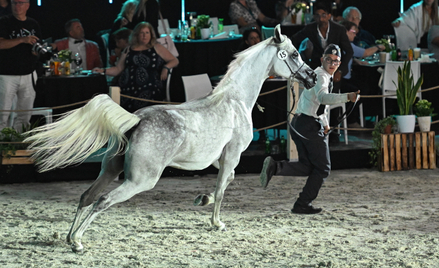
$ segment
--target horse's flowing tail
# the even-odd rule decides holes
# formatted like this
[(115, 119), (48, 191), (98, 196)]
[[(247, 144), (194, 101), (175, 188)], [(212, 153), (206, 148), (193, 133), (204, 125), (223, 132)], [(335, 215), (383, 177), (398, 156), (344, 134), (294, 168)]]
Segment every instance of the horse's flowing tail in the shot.
[(69, 165), (81, 163), (89, 157), (94, 152), (100, 149), (108, 142), (107, 150), (118, 144), (118, 154), (127, 142), (127, 138), (124, 134), (140, 121), (139, 117), (126, 111), (117, 104), (107, 94), (102, 94), (95, 97), (84, 106), (68, 113), (54, 123), (41, 126), (30, 131), (26, 134), (32, 135), (25, 139), (25, 142), (32, 142), (28, 149), (33, 151), (32, 157), (37, 160), (40, 172), (65, 167)]

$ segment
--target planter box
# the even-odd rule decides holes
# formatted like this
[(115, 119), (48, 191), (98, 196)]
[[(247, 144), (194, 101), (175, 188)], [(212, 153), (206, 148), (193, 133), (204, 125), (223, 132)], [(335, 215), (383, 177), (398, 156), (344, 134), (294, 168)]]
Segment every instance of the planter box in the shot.
[(402, 133), (394, 134), (382, 134), (381, 137), (382, 146), (381, 151), (381, 162), (380, 167), (381, 171), (387, 171), (415, 169), (432, 169), (436, 168), (435, 136), (434, 130), (429, 132)]
[[(32, 151), (24, 150), (16, 150), (15, 153), (10, 151), (6, 152), (2, 152), (1, 164), (4, 165), (12, 165), (17, 164), (21, 165), (26, 164), (32, 164), (35, 162), (30, 158), (31, 152)], [(9, 155), (11, 156), (9, 158), (8, 154)]]

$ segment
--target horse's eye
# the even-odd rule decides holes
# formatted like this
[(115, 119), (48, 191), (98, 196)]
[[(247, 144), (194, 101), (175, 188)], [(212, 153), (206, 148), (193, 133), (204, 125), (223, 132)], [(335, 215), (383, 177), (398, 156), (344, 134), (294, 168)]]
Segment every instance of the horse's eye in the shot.
[(294, 58), (298, 57), (299, 53), (296, 51), (295, 50), (292, 54), (293, 59)]

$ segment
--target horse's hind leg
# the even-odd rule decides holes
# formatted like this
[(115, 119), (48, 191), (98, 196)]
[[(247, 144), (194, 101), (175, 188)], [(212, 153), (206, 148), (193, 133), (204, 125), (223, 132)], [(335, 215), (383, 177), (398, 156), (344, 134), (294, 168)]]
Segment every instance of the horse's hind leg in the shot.
[(115, 150), (110, 150), (112, 151), (107, 152), (103, 159), (102, 164), (101, 171), (98, 177), (95, 181), (81, 196), (80, 200), (75, 217), (69, 232), (66, 239), (68, 243), (72, 242), (71, 236), (78, 226), (81, 219), (88, 210), (88, 209), (94, 201), (97, 196), (123, 171), (123, 160), (124, 156), (120, 155), (117, 155), (111, 158), (111, 157)]
[(164, 168), (154, 168), (156, 171), (147, 171), (147, 169), (153, 170), (146, 165), (136, 172), (136, 176), (132, 176), (129, 171), (125, 167), (125, 180), (123, 184), (106, 194), (102, 196), (97, 200), (89, 214), (84, 219), (73, 233), (71, 237), (72, 241), (72, 251), (77, 252), (82, 251), (83, 247), (81, 241), (84, 232), (95, 218), (99, 214), (113, 205), (127, 200), (139, 193), (153, 188), (157, 182)]

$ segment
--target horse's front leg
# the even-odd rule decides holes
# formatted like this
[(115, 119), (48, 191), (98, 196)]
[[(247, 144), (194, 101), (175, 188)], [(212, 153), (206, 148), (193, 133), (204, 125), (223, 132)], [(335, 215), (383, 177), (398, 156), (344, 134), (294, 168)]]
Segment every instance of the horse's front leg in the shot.
[(224, 223), (220, 221), (220, 211), (221, 205), (224, 195), (225, 190), (230, 183), (234, 180), (235, 175), (235, 171), (233, 169), (229, 172), (225, 171), (230, 175), (221, 174), (222, 168), (219, 173), (219, 176), (217, 181), (217, 185), (215, 191), (214, 198), (215, 200), (214, 209), (211, 220), (211, 224), (221, 231), (226, 231), (226, 228)]

